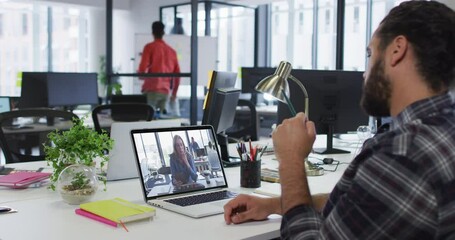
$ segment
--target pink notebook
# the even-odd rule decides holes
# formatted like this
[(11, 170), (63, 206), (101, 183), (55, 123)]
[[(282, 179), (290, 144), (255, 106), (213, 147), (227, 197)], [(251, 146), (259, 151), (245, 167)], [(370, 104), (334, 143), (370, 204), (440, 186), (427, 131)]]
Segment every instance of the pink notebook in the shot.
[(43, 180), (48, 178), (51, 174), (52, 173), (32, 172), (16, 172), (8, 175), (2, 176), (0, 176), (0, 186), (6, 186), (14, 188), (22, 188), (26, 187), (31, 184), (42, 181)]

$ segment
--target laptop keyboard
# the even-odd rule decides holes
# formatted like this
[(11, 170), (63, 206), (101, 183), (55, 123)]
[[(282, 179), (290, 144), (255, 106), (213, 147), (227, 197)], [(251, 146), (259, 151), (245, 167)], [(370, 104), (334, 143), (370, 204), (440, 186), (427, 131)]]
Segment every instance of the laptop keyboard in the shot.
[(206, 194), (195, 195), (184, 197), (172, 199), (164, 200), (164, 201), (175, 204), (181, 206), (187, 206), (199, 204), (209, 202), (232, 198), (236, 196), (237, 194), (226, 190), (222, 190), (224, 191), (205, 193)]

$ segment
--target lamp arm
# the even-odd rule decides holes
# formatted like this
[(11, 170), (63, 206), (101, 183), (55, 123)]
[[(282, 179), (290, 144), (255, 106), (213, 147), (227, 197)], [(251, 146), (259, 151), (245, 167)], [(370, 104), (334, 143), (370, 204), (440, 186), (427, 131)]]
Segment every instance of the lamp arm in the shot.
[(305, 108), (305, 114), (307, 117), (308, 119), (309, 114), (308, 109), (309, 111), (309, 97), (306, 88), (304, 86), (298, 79), (291, 75), (289, 75), (289, 78), (293, 81), (300, 87), (304, 94)]

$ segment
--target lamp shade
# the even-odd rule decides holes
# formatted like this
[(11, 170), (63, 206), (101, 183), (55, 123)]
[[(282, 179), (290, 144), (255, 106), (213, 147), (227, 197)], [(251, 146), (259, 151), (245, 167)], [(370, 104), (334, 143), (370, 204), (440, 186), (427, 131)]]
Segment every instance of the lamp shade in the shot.
[(283, 61), (281, 61), (274, 74), (266, 77), (257, 84), (255, 88), (258, 91), (272, 96), (278, 100), (286, 103), (286, 98), (283, 92), (289, 97), (289, 85), (287, 81), (288, 78), (292, 69), (292, 67), (290, 63)]

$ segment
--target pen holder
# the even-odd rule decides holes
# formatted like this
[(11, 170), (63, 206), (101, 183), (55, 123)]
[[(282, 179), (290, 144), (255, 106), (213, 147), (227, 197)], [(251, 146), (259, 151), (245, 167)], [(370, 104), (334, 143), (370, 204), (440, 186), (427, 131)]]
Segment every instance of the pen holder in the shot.
[(240, 177), (241, 187), (250, 188), (257, 188), (261, 186), (261, 162), (260, 160), (258, 161), (242, 161), (240, 165)]

